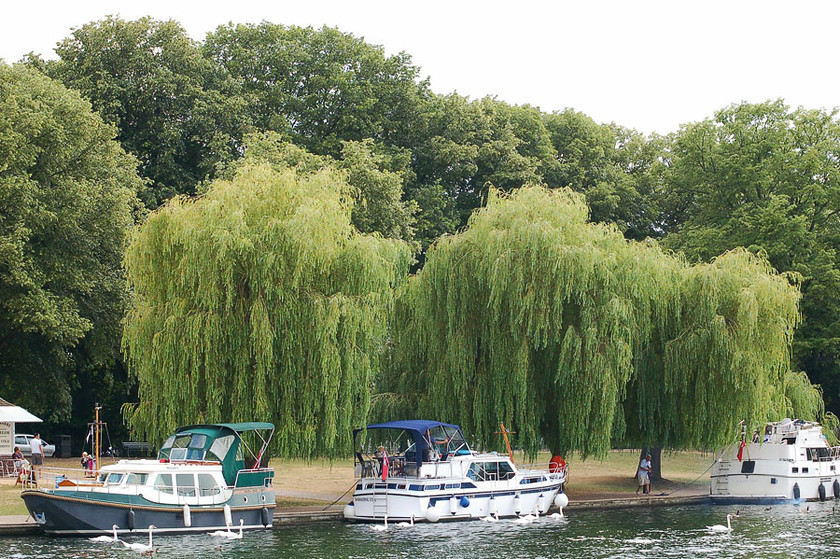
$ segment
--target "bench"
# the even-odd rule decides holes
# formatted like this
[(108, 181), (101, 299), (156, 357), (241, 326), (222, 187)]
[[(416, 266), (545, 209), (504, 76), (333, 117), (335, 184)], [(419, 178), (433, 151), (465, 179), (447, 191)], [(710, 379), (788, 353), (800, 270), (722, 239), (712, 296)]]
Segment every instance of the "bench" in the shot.
[(123, 449), (125, 457), (130, 457), (131, 452), (144, 456), (148, 455), (150, 447), (148, 443), (144, 441), (125, 441), (121, 444)]

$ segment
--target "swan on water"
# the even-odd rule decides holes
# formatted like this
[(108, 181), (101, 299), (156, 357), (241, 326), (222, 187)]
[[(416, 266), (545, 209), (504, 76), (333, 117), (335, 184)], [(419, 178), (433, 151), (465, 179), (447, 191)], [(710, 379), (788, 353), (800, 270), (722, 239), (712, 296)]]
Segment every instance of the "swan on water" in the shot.
[(221, 530), (210, 533), (211, 536), (224, 537), (230, 539), (243, 539), (243, 531), (244, 519), (240, 518), (240, 523), (239, 532), (232, 532), (229, 525), (226, 530)]
[(117, 534), (118, 527), (115, 523), (112, 527), (113, 532), (113, 536), (107, 536), (103, 535), (92, 538), (89, 540), (93, 542), (98, 542), (109, 543), (119, 541)]
[(731, 521), (732, 514), (727, 514), (727, 525), (725, 526), (719, 524), (717, 525), (707, 526), (707, 530), (711, 532), (732, 532)]
[(155, 525), (149, 525), (148, 529), (149, 535), (149, 541), (148, 545), (141, 543), (129, 543), (122, 540), (119, 540), (126, 548), (141, 552), (153, 551), (152, 534), (153, 530), (157, 528)]

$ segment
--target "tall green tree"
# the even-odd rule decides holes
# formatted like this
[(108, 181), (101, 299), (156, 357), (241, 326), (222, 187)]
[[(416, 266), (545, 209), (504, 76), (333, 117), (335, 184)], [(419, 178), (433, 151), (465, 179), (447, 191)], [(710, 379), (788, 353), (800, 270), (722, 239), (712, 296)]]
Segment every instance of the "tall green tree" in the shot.
[[(403, 288), (394, 318), (394, 350), (377, 409), (445, 417), (465, 425), (483, 446), (498, 444), (497, 430), (500, 420), (517, 432), (517, 445), (533, 453), (545, 445), (558, 452), (579, 450), (584, 455), (604, 455), (616, 437), (632, 437), (642, 432), (672, 448), (709, 447), (730, 441), (739, 421), (762, 422), (812, 397), (786, 397), (783, 386), (788, 374), (790, 336), (797, 319), (797, 290), (760, 260), (742, 251), (723, 256), (711, 265), (693, 266), (660, 250), (655, 243), (627, 242), (615, 226), (590, 223), (584, 198), (566, 189), (555, 190), (521, 188), (508, 197), (492, 194), (487, 207), (474, 214), (465, 232), (440, 239), (429, 251), (426, 266)], [(648, 401), (641, 396), (655, 390)], [(664, 424), (649, 429), (659, 419)]]
[(111, 17), (83, 25), (56, 46), (59, 61), (45, 64), (48, 74), (86, 96), (104, 119), (117, 127), (119, 139), (125, 150), (139, 158), (139, 173), (150, 181), (142, 199), (148, 207), (154, 208), (174, 194), (193, 194), (198, 183), (213, 177), (217, 166), (238, 156), (242, 136), (248, 125), (245, 102), (236, 83), (220, 66), (205, 58), (199, 45), (188, 37), (181, 25), (174, 21), (161, 21), (146, 17), (132, 21)]
[(550, 187), (568, 187), (586, 195), (593, 221), (616, 224), (628, 238), (638, 240), (661, 235), (655, 228), (658, 211), (653, 194), (660, 167), (659, 159), (664, 146), (662, 140), (656, 136), (646, 138), (637, 132), (619, 126), (598, 124), (588, 116), (570, 109), (564, 111), (542, 115), (557, 162), (543, 173), (543, 182)]
[(121, 260), (130, 227), (140, 215), (136, 193), (144, 186), (135, 171), (136, 162), (114, 142), (115, 128), (105, 124), (80, 95), (37, 72), (20, 65), (0, 65), (0, 392), (49, 421), (64, 421), (69, 415), (75, 374), (85, 375), (92, 369), (112, 366), (119, 354), (120, 322), (126, 302)]
[(352, 195), (344, 174), (329, 168), (311, 171), (300, 170), (306, 158), (293, 168), (259, 160), (259, 150), (248, 154), (230, 180), (215, 180), (205, 195), (197, 199), (176, 198), (150, 216), (131, 242), (125, 261), (135, 300), (125, 321), (124, 343), (131, 371), (138, 378), (140, 403), (126, 410), (128, 420), (139, 435), (161, 441), (176, 425), (206, 421), (268, 420), (276, 423), (275, 449), (281, 456), (331, 456), (351, 450), (350, 431), (365, 419), (386, 336), (386, 320), (394, 288), (405, 280), (412, 252), (404, 242), (358, 233), (351, 223)]
[(392, 144), (413, 122), (419, 105), (429, 93), (427, 83), (419, 80), (419, 71), (406, 53), (387, 56), (381, 47), (368, 44), (362, 39), (329, 27), (319, 29), (286, 26), (263, 22), (259, 24), (227, 24), (209, 34), (204, 44), (206, 56), (232, 75), (248, 95), (252, 120), (257, 129), (278, 131), (293, 142), (316, 154), (339, 157), (343, 141), (372, 139), (379, 143)]
[(713, 118), (684, 127), (674, 138), (661, 190), (661, 228), (668, 233), (662, 244), (685, 253), (691, 260), (708, 261), (721, 252), (740, 246), (764, 255), (775, 269), (796, 274), (801, 280), (803, 321), (794, 338), (794, 362), (815, 382), (823, 385), (828, 409), (840, 413), (840, 222), (840, 124), (835, 111), (791, 110), (780, 100), (766, 103), (734, 105), (718, 112)]

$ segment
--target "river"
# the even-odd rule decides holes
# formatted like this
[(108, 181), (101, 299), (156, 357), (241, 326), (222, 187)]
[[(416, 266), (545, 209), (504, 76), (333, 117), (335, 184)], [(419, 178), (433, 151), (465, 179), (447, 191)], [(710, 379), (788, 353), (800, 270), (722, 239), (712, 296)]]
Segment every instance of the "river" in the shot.
[[(208, 557), (231, 558), (403, 558), (518, 557), (541, 558), (559, 557), (582, 558), (666, 557), (671, 558), (782, 557), (832, 558), (840, 556), (840, 509), (835, 515), (833, 503), (828, 502), (803, 505), (751, 506), (722, 506), (702, 505), (594, 511), (568, 511), (568, 516), (561, 520), (542, 518), (533, 524), (519, 525), (508, 519), (493, 523), (477, 521), (415, 525), (411, 527), (389, 526), (388, 531), (380, 531), (367, 524), (321, 523), (280, 527), (266, 532), (246, 532), (243, 540), (228, 540), (207, 535), (169, 536), (155, 537), (156, 557), (201, 558)], [(38, 536), (0, 539), (5, 557), (18, 559), (80, 557), (93, 558), (141, 556), (117, 543), (94, 543), (85, 538), (53, 538)], [(705, 527), (715, 524), (726, 525), (726, 514), (740, 512), (732, 521), (732, 533), (711, 533)], [(147, 541), (146, 536), (125, 536), (128, 541)]]

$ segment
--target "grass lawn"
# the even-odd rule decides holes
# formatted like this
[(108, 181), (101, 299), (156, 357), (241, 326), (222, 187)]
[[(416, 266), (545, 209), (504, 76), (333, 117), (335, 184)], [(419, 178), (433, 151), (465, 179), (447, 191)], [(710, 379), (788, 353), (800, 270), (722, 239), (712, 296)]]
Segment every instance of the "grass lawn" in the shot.
[[(271, 464), (275, 469), (275, 489), (278, 493), (277, 502), (279, 508), (327, 504), (340, 497), (355, 485), (352, 459), (332, 461), (320, 460), (310, 461), (272, 459)], [(629, 496), (636, 491), (634, 476), (639, 459), (639, 450), (615, 450), (603, 461), (591, 459), (583, 461), (575, 455), (568, 457), (569, 475), (567, 491), (572, 499), (587, 499)], [(652, 484), (653, 493), (675, 491), (707, 492), (709, 480), (707, 470), (714, 460), (713, 454), (689, 451), (662, 454), (662, 474), (667, 481)], [(15, 487), (15, 478), (0, 478), (0, 515), (28, 514), (19, 495), (21, 487)], [(80, 475), (81, 471), (78, 458), (66, 459), (47, 459), (45, 466), (51, 468), (65, 468), (71, 471), (73, 476)], [(549, 453), (541, 453), (533, 466), (543, 469), (547, 468)], [(519, 453), (514, 456), (518, 465), (526, 461)], [(690, 488), (684, 489), (684, 484), (698, 479)], [(116, 460), (105, 458), (103, 466)], [(348, 492), (339, 502), (350, 500)]]

